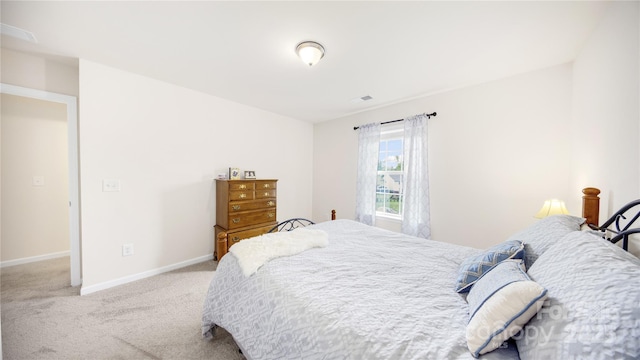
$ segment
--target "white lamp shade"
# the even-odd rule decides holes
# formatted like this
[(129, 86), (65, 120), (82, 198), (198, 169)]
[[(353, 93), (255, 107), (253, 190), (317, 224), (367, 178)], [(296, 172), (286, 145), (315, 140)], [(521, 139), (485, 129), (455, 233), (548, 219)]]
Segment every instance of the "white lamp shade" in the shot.
[(539, 219), (544, 218), (548, 216), (562, 214), (570, 214), (566, 207), (564, 202), (560, 200), (556, 199), (551, 199), (545, 201), (543, 206), (539, 212), (534, 217)]
[(298, 55), (304, 62), (310, 66), (315, 65), (324, 55), (324, 49), (322, 45), (318, 43), (311, 41), (301, 42), (296, 48), (296, 51)]

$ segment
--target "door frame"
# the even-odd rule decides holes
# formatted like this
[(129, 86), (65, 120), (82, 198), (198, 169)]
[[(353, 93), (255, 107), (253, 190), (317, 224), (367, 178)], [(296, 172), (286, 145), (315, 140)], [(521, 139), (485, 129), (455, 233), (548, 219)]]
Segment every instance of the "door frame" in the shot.
[(3, 83), (0, 83), (0, 93), (19, 96), (58, 103), (66, 105), (68, 137), (68, 181), (69, 203), (69, 224), (70, 246), (70, 270), (71, 286), (78, 286), (82, 285), (81, 270), (80, 237), (80, 209), (79, 184), (78, 129), (78, 121), (77, 98), (73, 96), (17, 86)]

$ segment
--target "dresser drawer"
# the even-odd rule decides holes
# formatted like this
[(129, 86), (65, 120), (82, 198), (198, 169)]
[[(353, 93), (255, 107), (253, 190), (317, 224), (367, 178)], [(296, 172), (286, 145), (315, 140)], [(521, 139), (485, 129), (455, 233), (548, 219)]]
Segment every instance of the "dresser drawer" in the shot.
[(269, 222), (275, 222), (276, 218), (276, 210), (275, 208), (271, 210), (261, 210), (242, 213), (230, 214), (229, 217), (228, 229), (235, 229), (252, 225), (264, 223)]
[(274, 223), (266, 226), (256, 228), (248, 230), (235, 232), (231, 233), (228, 233), (228, 247), (230, 247), (234, 244), (242, 240), (261, 235), (265, 233), (275, 226)]
[(276, 208), (276, 199), (261, 199), (263, 200), (243, 201), (236, 201), (229, 204), (229, 212), (230, 214), (238, 212), (254, 210), (263, 209)]
[(256, 199), (275, 198), (276, 196), (276, 191), (275, 189), (269, 190), (257, 189), (255, 192), (255, 197)]
[(238, 191), (230, 191), (229, 194), (229, 201), (250, 200), (254, 200), (255, 198), (255, 192), (252, 190), (240, 190)]
[(235, 191), (239, 190), (244, 191), (250, 191), (255, 189), (255, 183), (252, 181), (240, 181), (236, 182), (232, 181), (233, 182), (229, 182), (229, 190), (231, 191)]
[(259, 180), (255, 181), (255, 189), (258, 190), (265, 190), (276, 189), (277, 181), (271, 180)]

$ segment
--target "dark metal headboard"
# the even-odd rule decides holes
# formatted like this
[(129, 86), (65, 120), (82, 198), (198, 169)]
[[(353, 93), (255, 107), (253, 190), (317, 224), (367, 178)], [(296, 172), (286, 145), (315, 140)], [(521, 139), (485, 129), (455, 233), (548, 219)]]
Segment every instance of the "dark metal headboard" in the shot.
[[(603, 238), (613, 243), (616, 243), (622, 240), (624, 244), (622, 246), (624, 250), (628, 250), (628, 244), (629, 236), (633, 234), (640, 233), (640, 227), (630, 228), (640, 217), (640, 198), (627, 204), (615, 213), (605, 222), (600, 226), (595, 226), (590, 224), (590, 227), (603, 232)], [(613, 234), (613, 237), (608, 235)]]
[(268, 231), (268, 233), (286, 231), (291, 231), (295, 229), (300, 227), (304, 227), (315, 224), (315, 223), (310, 220), (302, 218), (292, 218), (294, 219), (289, 219), (282, 222), (278, 224)]
[[(268, 231), (268, 233), (286, 231), (290, 231), (300, 227), (304, 227), (316, 224), (312, 221), (304, 218), (293, 218), (284, 221), (278, 224)], [(331, 220), (336, 220), (336, 210), (331, 210)]]

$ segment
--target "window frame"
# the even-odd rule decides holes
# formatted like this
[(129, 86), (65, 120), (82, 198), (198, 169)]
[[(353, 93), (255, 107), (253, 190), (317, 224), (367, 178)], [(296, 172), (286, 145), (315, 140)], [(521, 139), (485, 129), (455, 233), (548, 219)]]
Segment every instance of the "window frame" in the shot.
[[(399, 175), (403, 176), (404, 170), (404, 161), (403, 157), (404, 153), (404, 128), (402, 124), (397, 125), (393, 125), (380, 133), (380, 143), (387, 142), (394, 140), (400, 140), (402, 144), (401, 154), (400, 156), (403, 166), (401, 170), (376, 170), (376, 205), (378, 204), (377, 196), (381, 195), (385, 196), (391, 193), (386, 191), (378, 192), (378, 180), (381, 175)], [(376, 215), (375, 216), (399, 221), (403, 220), (402, 206), (404, 197), (402, 182), (400, 188), (397, 194), (399, 197), (399, 205), (398, 214), (391, 213), (382, 211), (378, 211), (376, 206)], [(378, 150), (379, 157), (378, 161), (379, 165), (381, 161), (380, 156), (380, 150)]]

